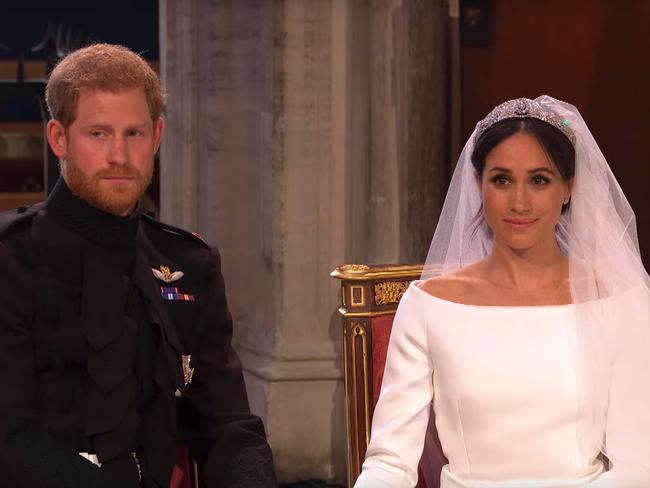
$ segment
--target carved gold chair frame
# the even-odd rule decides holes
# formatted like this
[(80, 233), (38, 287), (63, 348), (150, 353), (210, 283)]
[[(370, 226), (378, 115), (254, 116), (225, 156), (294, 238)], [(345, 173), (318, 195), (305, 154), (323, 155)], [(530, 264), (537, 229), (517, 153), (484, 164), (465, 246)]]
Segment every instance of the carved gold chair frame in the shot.
[(369, 265), (349, 264), (338, 267), (331, 273), (332, 277), (341, 281), (341, 306), (339, 310), (343, 319), (344, 365), (347, 442), (347, 468), (348, 486), (352, 486), (359, 475), (370, 437), (370, 429), (374, 406), (373, 399), (373, 376), (372, 323), (373, 319), (394, 314), (401, 298), (412, 281), (419, 278), (422, 271), (422, 265)]

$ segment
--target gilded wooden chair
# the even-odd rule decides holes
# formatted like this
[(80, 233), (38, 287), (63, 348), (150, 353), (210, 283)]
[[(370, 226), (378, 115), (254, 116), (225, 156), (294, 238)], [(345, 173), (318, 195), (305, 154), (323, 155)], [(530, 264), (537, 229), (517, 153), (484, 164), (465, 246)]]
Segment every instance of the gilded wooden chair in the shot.
[[(342, 304), (339, 310), (343, 318), (344, 363), (347, 440), (348, 486), (352, 486), (359, 475), (370, 437), (372, 416), (380, 391), (388, 346), (394, 315), (400, 300), (412, 281), (420, 277), (422, 265), (351, 265), (339, 266), (331, 273), (331, 277), (341, 280), (341, 294)], [(438, 441), (433, 469), (438, 472), (446, 462)], [(420, 472), (417, 488), (438, 488), (439, 482), (427, 487)]]

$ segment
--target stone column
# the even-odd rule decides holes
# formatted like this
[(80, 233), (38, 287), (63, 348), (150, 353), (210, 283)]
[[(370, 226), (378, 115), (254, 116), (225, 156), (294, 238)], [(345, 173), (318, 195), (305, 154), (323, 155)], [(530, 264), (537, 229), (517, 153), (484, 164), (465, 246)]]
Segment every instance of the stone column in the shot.
[(162, 176), (161, 191), (162, 219), (197, 230), (221, 250), (231, 310), (236, 324), (236, 345), (244, 367), (252, 410), (264, 419), (281, 481), (312, 478), (345, 479), (342, 368), (340, 357), (337, 284), (328, 277), (334, 266), (345, 261), (346, 226), (347, 116), (346, 2), (245, 0), (184, 2), (161, 1), (161, 43), (163, 80), (169, 92), (168, 132), (161, 156)]
[[(264, 419), (281, 482), (312, 478), (345, 480), (345, 437), (338, 284), (328, 277), (334, 267), (346, 262), (393, 262), (413, 254), (407, 240), (410, 225), (433, 227), (428, 216), (435, 205), (429, 203), (405, 226), (404, 185), (420, 179), (418, 188), (436, 188), (427, 181), (441, 177), (437, 169), (416, 170), (438, 154), (425, 136), (442, 99), (423, 111), (418, 101), (431, 102), (427, 87), (440, 63), (428, 57), (426, 21), (431, 18), (428, 2), (408, 0), (160, 0), (161, 72), (168, 93), (167, 132), (161, 154), (161, 204), (163, 220), (197, 231), (221, 251), (230, 307), (236, 324), (235, 344), (243, 363), (252, 410)], [(416, 205), (418, 197), (430, 198), (426, 191), (420, 190), (407, 205)], [(417, 24), (413, 16), (428, 14)]]
[(173, 1), (159, 1), (160, 17), (160, 63), (161, 75), (165, 89), (171, 95), (166, 122), (166, 128), (161, 151), (164, 157), (161, 161), (160, 172), (161, 213), (169, 221), (195, 229), (198, 224), (198, 212), (197, 197), (200, 168), (198, 154), (200, 133), (198, 129), (198, 108), (199, 94), (197, 62), (197, 40), (194, 34), (198, 21), (197, 6), (195, 2), (182, 3)]
[(420, 262), (425, 259), (446, 191), (450, 162), (450, 114), (453, 109), (450, 94), (450, 38), (449, 2), (445, 0), (368, 0), (368, 41), (365, 46), (369, 66), (366, 89), (370, 95), (369, 110), (369, 150), (371, 163), (369, 167), (369, 232), (367, 260), (374, 263)]
[(272, 81), (269, 119), (268, 180), (263, 183), (271, 190), (265, 206), (268, 212), (270, 245), (265, 263), (271, 275), (267, 293), (270, 299), (263, 311), (263, 317), (273, 325), (273, 349), (262, 348), (252, 335), (245, 335), (238, 344), (247, 372), (248, 386), (256, 393), (253, 400), (265, 414), (270, 441), (276, 448), (276, 467), (281, 479), (292, 480), (309, 478), (342, 479), (344, 471), (344, 445), (342, 379), (337, 329), (334, 313), (338, 298), (336, 287), (328, 278), (332, 262), (344, 258), (345, 197), (342, 188), (345, 164), (345, 85), (339, 66), (341, 53), (332, 32), (341, 27), (334, 22), (332, 2), (295, 1), (274, 2), (272, 38), (269, 77)]
[(367, 56), (369, 60), (369, 84), (367, 88), (370, 98), (370, 139), (369, 206), (370, 218), (368, 252), (368, 260), (375, 264), (396, 262), (400, 259), (400, 227), (401, 168), (399, 164), (405, 156), (401, 152), (404, 135), (404, 67), (405, 41), (403, 0), (369, 0), (369, 22), (368, 41), (365, 46)]
[(403, 7), (405, 48), (402, 70), (404, 74), (403, 93), (399, 102), (404, 106), (401, 121), (403, 129), (399, 165), (401, 169), (399, 182), (402, 193), (400, 200), (400, 243), (399, 260), (403, 262), (421, 262), (425, 260), (446, 193), (450, 163), (452, 157), (450, 149), (451, 133), (450, 115), (453, 111), (450, 78), (451, 64), (449, 4), (446, 0), (411, 0), (405, 2)]

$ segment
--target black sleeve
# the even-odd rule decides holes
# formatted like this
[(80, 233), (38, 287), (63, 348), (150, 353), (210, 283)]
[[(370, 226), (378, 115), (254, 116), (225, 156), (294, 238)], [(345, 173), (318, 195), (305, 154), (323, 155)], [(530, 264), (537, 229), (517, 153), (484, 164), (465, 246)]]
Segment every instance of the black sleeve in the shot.
[(97, 467), (48, 435), (42, 416), (37, 407), (35, 387), (36, 380), (34, 342), (32, 327), (32, 299), (26, 276), (16, 257), (0, 242), (0, 437), (0, 486), (16, 488), (86, 488), (91, 486), (101, 488), (118, 486), (114, 481), (123, 479), (121, 475), (133, 468), (133, 463), (118, 463), (106, 469)]
[(272, 454), (266, 439), (263, 423), (259, 417), (251, 415), (240, 362), (231, 345), (232, 335), (232, 320), (227, 307), (224, 280), (221, 272), (219, 255), (215, 248), (212, 252), (213, 258), (206, 315), (198, 339), (198, 347), (192, 358), (194, 373), (187, 397), (181, 400), (180, 409), (181, 428), (203, 473), (203, 483), (206, 488), (269, 488), (277, 486), (273, 466)]
[(33, 408), (35, 383), (33, 342), (30, 325), (30, 292), (25, 278), (11, 253), (4, 245), (0, 244), (0, 313), (0, 392), (0, 422), (2, 437), (0, 444), (0, 470), (15, 479), (16, 469), (14, 461), (10, 455), (9, 441), (10, 427), (14, 430), (13, 424), (18, 421), (21, 413)]

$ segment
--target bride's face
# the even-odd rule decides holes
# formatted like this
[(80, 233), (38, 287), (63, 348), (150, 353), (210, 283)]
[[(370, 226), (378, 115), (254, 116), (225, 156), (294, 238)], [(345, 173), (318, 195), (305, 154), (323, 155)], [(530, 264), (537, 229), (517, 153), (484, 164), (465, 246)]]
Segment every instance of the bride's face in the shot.
[(518, 132), (501, 142), (487, 154), (483, 173), (479, 181), (483, 202), (484, 214), (487, 223), (493, 232), (495, 242), (519, 250), (555, 245), (555, 227), (559, 220), (563, 203), (569, 198), (573, 181), (565, 181), (544, 148), (534, 136), (526, 132)]

